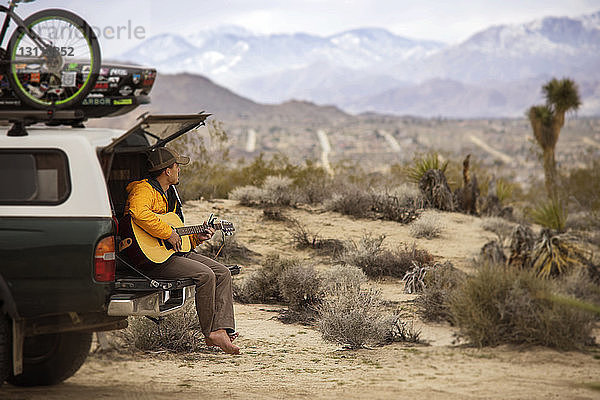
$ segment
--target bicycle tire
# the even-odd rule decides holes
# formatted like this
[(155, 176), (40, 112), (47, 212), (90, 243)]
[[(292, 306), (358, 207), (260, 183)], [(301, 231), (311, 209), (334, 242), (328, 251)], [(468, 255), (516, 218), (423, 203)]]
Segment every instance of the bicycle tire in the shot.
[[(6, 56), (10, 62), (7, 73), (7, 78), (15, 94), (25, 105), (44, 110), (71, 108), (81, 103), (94, 87), (100, 70), (101, 62), (101, 54), (98, 39), (90, 26), (79, 16), (69, 11), (60, 9), (46, 9), (33, 14), (24, 20), (25, 25), (39, 35), (45, 41), (53, 44), (53, 48), (41, 50), (22, 29), (16, 29), (10, 38)], [(60, 60), (60, 65), (52, 65), (51, 58), (42, 59), (42, 52), (52, 52), (55, 60)], [(30, 47), (24, 45), (31, 41)], [(65, 53), (57, 56), (56, 52)], [(35, 53), (32, 58), (29, 53)]]

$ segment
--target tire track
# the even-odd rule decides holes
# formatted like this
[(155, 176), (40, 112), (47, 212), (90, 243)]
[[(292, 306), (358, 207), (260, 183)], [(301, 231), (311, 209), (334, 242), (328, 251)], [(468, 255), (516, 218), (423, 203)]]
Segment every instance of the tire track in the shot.
[(317, 133), (320, 145), (322, 150), (321, 155), (321, 160), (323, 167), (328, 173), (330, 175), (334, 174), (328, 159), (329, 154), (331, 151), (331, 146), (327, 134), (324, 130), (318, 130)]

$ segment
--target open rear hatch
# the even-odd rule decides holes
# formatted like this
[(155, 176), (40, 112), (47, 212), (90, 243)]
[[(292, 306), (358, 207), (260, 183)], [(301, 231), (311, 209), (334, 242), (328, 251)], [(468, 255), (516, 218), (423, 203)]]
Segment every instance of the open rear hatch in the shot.
[[(210, 114), (200, 113), (188, 115), (144, 115), (137, 124), (104, 148), (100, 149), (99, 156), (109, 191), (114, 213), (117, 220), (122, 216), (127, 196), (125, 188), (132, 181), (147, 178), (147, 151), (163, 146), (202, 125)], [(192, 279), (155, 279), (145, 276), (142, 268), (137, 268), (118, 256), (115, 286), (108, 307), (108, 315), (115, 316), (144, 315), (154, 317), (166, 315), (177, 311), (194, 298), (195, 286)], [(239, 267), (233, 266), (229, 269), (234, 274), (239, 273)]]

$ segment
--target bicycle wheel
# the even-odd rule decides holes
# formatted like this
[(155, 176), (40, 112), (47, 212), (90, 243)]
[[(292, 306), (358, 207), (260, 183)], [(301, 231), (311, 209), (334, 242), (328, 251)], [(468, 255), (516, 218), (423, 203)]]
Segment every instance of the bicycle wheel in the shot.
[(16, 29), (10, 39), (7, 50), (7, 57), (10, 61), (7, 77), (16, 96), (25, 104), (36, 108), (49, 109), (60, 109), (77, 105), (88, 95), (95, 85), (101, 63), (100, 48), (97, 38), (90, 26), (80, 17), (66, 10), (54, 9), (46, 9), (31, 15), (24, 21), (26, 26), (40, 37), (46, 46), (42, 45), (20, 29)]

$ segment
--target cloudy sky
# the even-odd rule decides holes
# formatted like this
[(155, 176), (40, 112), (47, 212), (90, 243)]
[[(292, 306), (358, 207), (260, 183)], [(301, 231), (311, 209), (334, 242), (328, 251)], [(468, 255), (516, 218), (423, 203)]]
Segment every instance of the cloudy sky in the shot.
[[(324, 36), (359, 27), (380, 27), (405, 37), (436, 40), (448, 43), (457, 43), (466, 39), (475, 32), (493, 25), (521, 23), (547, 16), (577, 16), (600, 11), (600, 0), (461, 0), (445, 1), (423, 0), (204, 0), (174, 0), (169, 2), (162, 0), (39, 0), (33, 3), (20, 5), (16, 12), (24, 17), (39, 9), (55, 7), (69, 9), (79, 14), (93, 26), (109, 33), (101, 41), (103, 52), (108, 57), (118, 54), (140, 43), (143, 38), (163, 33), (187, 34), (224, 25), (238, 25), (257, 33), (281, 33), (304, 32)], [(116, 38), (115, 31), (120, 27), (120, 38)]]

